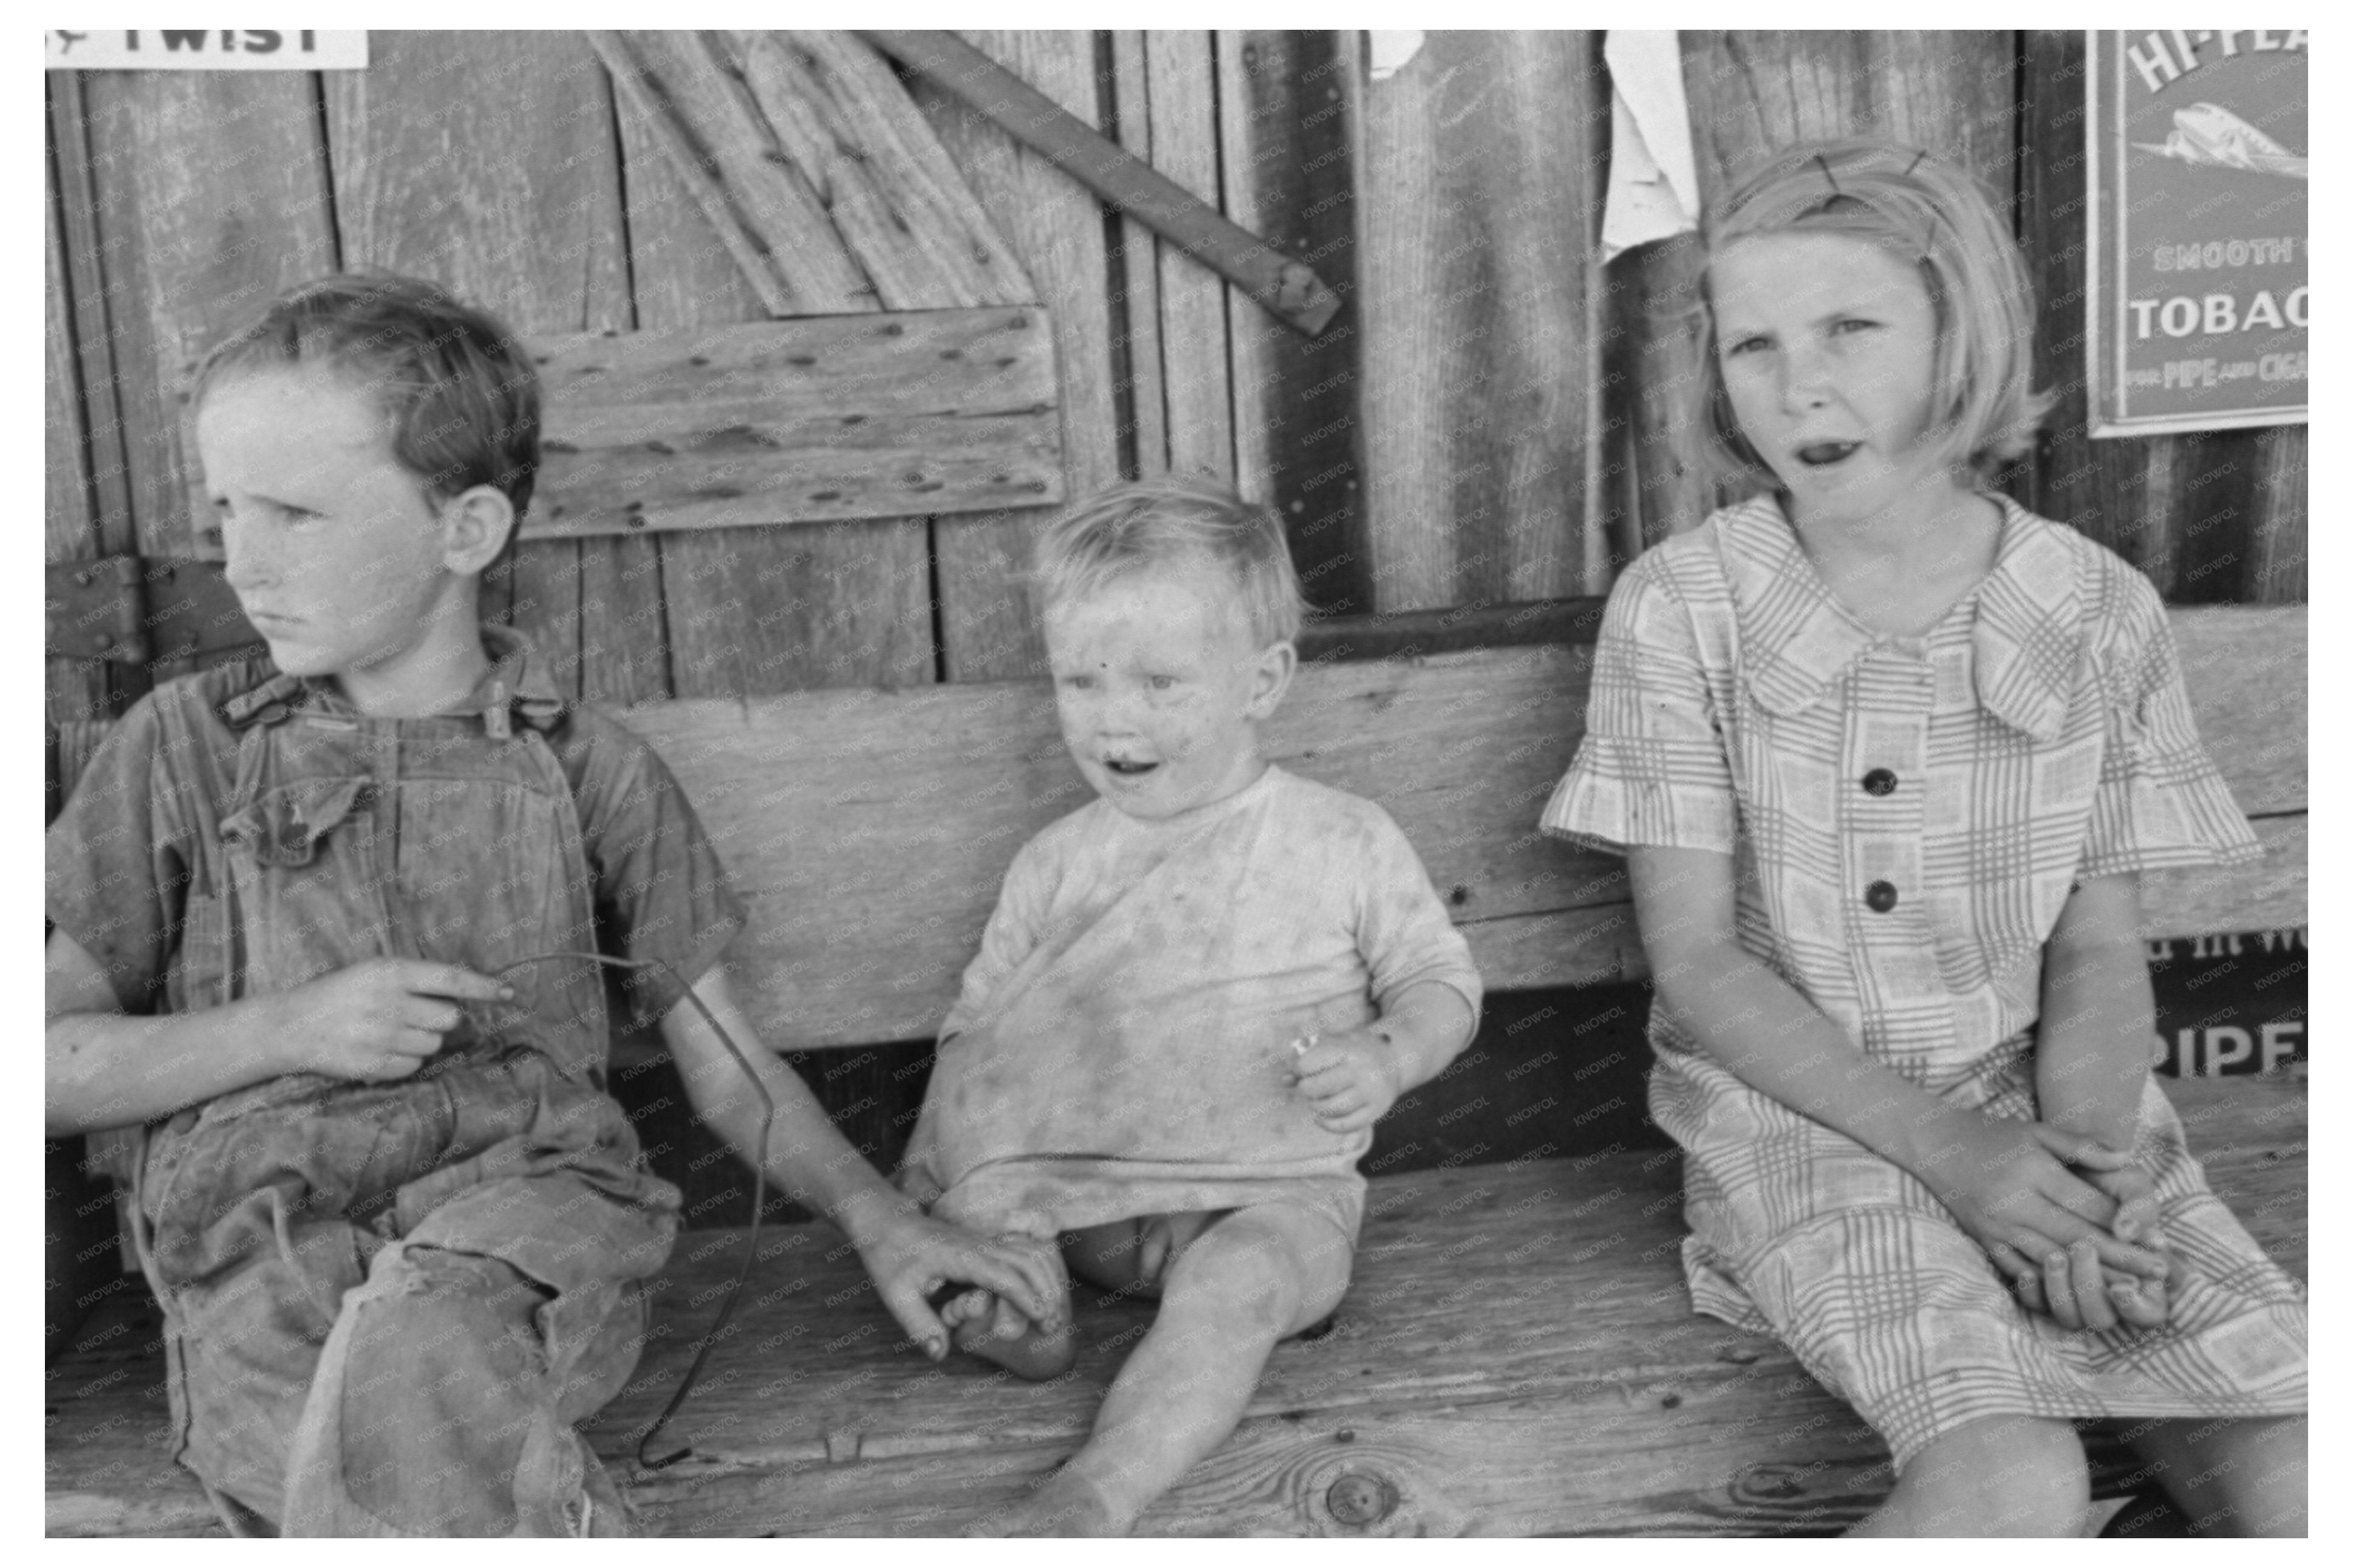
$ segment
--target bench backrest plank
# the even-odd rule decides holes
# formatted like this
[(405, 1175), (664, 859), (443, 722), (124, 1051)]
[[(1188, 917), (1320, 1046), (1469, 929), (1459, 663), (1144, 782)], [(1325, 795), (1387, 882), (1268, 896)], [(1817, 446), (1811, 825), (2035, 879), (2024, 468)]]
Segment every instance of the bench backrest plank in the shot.
[[(754, 1020), (773, 1043), (796, 1048), (922, 1037), (935, 1028), (977, 943), (1005, 868), (1028, 837), (1091, 797), (1060, 741), (1049, 687), (1032, 680), (649, 705), (620, 715), (655, 744), (681, 779), (755, 914), (734, 955), (744, 965)], [(1526, 986), (1601, 977), (1576, 942), (1549, 924), (1572, 912), (1623, 904), (1620, 863), (1539, 837), (1534, 819), (1577, 744), (1591, 650), (1538, 647), (1304, 668), (1265, 736), (1268, 754), (1293, 772), (1381, 801), (1415, 845), (1493, 985)]]
[[(748, 1010), (773, 1047), (803, 1049), (926, 1037), (945, 1013), (1014, 853), (1033, 833), (1089, 797), (1060, 740), (1049, 687), (1031, 680), (898, 689), (845, 689), (751, 700), (652, 703), (618, 715), (656, 746), (681, 778), (753, 910), (752, 925), (733, 951)], [(1639, 977), (1644, 973), (1620, 861), (1540, 838), (1533, 822), (1581, 735), (1591, 647), (1549, 645), (1306, 666), (1266, 734), (1268, 753), (1292, 771), (1380, 801), (1415, 844), (1493, 990)], [(2271, 853), (2253, 868), (2151, 875), (2144, 885), (2145, 930), (2153, 937), (2254, 930), (2306, 921), (2306, 608), (2219, 606), (2171, 612), (2200, 731)], [(69, 726), (57, 736), (57, 768), (68, 788), (103, 726)]]

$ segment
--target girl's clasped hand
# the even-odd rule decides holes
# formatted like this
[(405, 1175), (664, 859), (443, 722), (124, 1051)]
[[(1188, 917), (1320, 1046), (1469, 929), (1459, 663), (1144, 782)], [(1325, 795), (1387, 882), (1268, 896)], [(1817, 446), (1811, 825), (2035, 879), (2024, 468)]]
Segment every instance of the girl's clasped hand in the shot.
[(1936, 1161), (1929, 1184), (2016, 1291), (2022, 1305), (2071, 1329), (2155, 1328), (2166, 1321), (2171, 1258), (2162, 1240), (2154, 1185), (2128, 1154), (2043, 1122), (1979, 1118), (1967, 1138)]

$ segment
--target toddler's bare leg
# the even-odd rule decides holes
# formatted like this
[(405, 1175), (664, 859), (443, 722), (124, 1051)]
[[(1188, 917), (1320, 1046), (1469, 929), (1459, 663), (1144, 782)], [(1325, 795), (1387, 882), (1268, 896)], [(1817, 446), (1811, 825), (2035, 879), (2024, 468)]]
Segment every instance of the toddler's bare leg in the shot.
[(1012, 1511), (983, 1522), (988, 1532), (1010, 1535), (1125, 1535), (1145, 1508), (1235, 1430), (1274, 1343), (1333, 1311), (1346, 1289), (1352, 1250), (1328, 1220), (1304, 1208), (1272, 1204), (1228, 1215), (1201, 1233), (1169, 1266), (1155, 1325), (1128, 1359), (1106, 1396), (1088, 1442), (1065, 1466)]

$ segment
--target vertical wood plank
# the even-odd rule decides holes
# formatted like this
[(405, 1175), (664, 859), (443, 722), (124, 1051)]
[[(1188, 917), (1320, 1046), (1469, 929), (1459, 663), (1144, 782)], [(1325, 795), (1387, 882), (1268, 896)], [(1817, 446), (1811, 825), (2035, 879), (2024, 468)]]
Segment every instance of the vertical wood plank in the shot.
[[(347, 266), (380, 268), (438, 281), (525, 333), (626, 329), (630, 324), (612, 110), (603, 72), (579, 34), (389, 32), (373, 35), (367, 70), (325, 73), (338, 223)], [(658, 637), (611, 635), (602, 628), (625, 624), (651, 584), (628, 587), (616, 574), (585, 575), (583, 560), (607, 553), (566, 540), (519, 543), (511, 571), (512, 623), (534, 641), (564, 691), (622, 703), (666, 694)]]
[[(1235, 485), (1245, 496), (1260, 500), (1272, 498), (1278, 457), (1280, 372), (1274, 359), (1281, 325), (1267, 319), (1252, 300), (1229, 299), (1228, 345), (1235, 456)], [(1247, 167), (1256, 127), (1245, 76), (1245, 55), (1255, 65), (1254, 34), (1243, 29), (1219, 29), (1213, 37), (1221, 206), (1226, 215), (1248, 229), (1257, 219)], [(1345, 311), (1327, 327), (1327, 332), (1354, 330)]]
[[(1222, 279), (1171, 244), (1155, 240), (1163, 374), (1167, 412), (1167, 464), (1172, 472), (1208, 472), (1230, 481), (1236, 470), (1229, 340), (1231, 310), (1260, 308)], [(1212, 205), (1221, 205), (1214, 34), (1204, 31), (1151, 31), (1145, 35), (1154, 162), (1160, 171)]]
[[(1063, 448), (1070, 497), (1080, 500), (1120, 478), (1103, 210), (1092, 195), (1047, 162), (919, 78), (913, 83), (916, 98), (986, 210), (1022, 259), (1052, 316), (1062, 397)], [(1030, 532), (1047, 511), (1024, 508), (1000, 513), (936, 518), (932, 527), (939, 582), (938, 613), (947, 679), (960, 680), (1009, 678), (1034, 674), (1043, 655), (1025, 579)], [(1093, 36), (1088, 32), (964, 31), (965, 39), (1091, 126), (1101, 128)]]
[[(2013, 35), (1993, 32), (1683, 32), (1679, 35), (1702, 200), (1710, 205), (1768, 152), (1795, 142), (1855, 134), (1897, 137), (1969, 167), (1999, 195), (2014, 189), (2016, 59)], [(1646, 247), (1613, 267), (1611, 369), (1632, 365), (1620, 406), (1632, 429), (1628, 474), (1646, 542), (1701, 520), (1716, 502), (1684, 462), (1690, 438), (1676, 391), (1694, 371), (1699, 246), (1688, 237)]]
[[(607, 542), (631, 552), (614, 567), (632, 586), (630, 622), (604, 635), (627, 640), (668, 638), (673, 696), (750, 695), (839, 684), (917, 684), (932, 679), (928, 542), (923, 519), (814, 527), (756, 527)], [(639, 330), (657, 331), (767, 319), (762, 300), (680, 183), (641, 117), (625, 111), (619, 118), (636, 316)]]
[[(1131, 219), (1123, 219), (1133, 391), (1140, 472), (1206, 473), (1231, 481), (1234, 473), (1233, 416), (1228, 340), (1228, 283), (1205, 267)], [(1214, 208), (1221, 206), (1213, 34), (1190, 30), (1114, 33), (1121, 143)]]
[(285, 286), (331, 270), (335, 264), (314, 78), (310, 73), (89, 72), (81, 85), (89, 108), (98, 253), (108, 300), (132, 509), (141, 553), (179, 556), (193, 553), (182, 415), (185, 369), (221, 335), (248, 319)]
[[(125, 438), (117, 390), (118, 374), (111, 322), (121, 303), (110, 289), (103, 262), (82, 71), (45, 72), (50, 100), (51, 163), (62, 271), (60, 280), (69, 314), (84, 428), (91, 523), (100, 554), (131, 552), (137, 547)], [(143, 673), (130, 671), (132, 682), (143, 689)]]
[[(1123, 463), (1142, 477), (1165, 472), (1168, 465), (1169, 389), (1160, 318), (1160, 289), (1155, 235), (1131, 216), (1121, 215), (1115, 224), (1116, 243), (1108, 255), (1115, 339), (1113, 345), (1117, 391), (1124, 394)], [(1145, 32), (1124, 28), (1110, 33), (1113, 78), (1113, 119), (1119, 145), (1147, 163), (1154, 163), (1155, 124)]]
[(1374, 568), (1365, 534), (1360, 420), (1356, 405), (1362, 324), (1354, 307), (1356, 260), (1353, 128), (1363, 40), (1358, 33), (1242, 31), (1220, 33), (1217, 47), (1221, 156), (1226, 212), (1272, 247), (1306, 262), (1345, 303), (1325, 331), (1310, 341), (1250, 301), (1229, 298), (1238, 482), (1246, 494), (1272, 502), (1282, 513), (1307, 598), (1330, 614), (1366, 613), (1375, 607)]
[[(751, 528), (628, 542), (634, 553), (612, 569), (633, 587), (628, 616), (633, 640), (659, 627), (669, 650), (670, 690), (677, 697), (733, 695), (863, 682), (911, 685), (932, 679), (928, 543), (922, 519), (806, 528)], [(625, 111), (620, 117), (638, 326), (651, 330), (763, 319), (770, 310), (676, 174), (670, 156), (642, 115)], [(829, 275), (850, 281), (811, 300), (812, 307), (843, 312), (875, 309), (877, 304), (835, 232), (800, 235), (800, 245), (840, 253), (838, 265), (796, 276), (805, 290)]]
[(1393, 78), (1367, 85), (1359, 217), (1367, 528), (1382, 611), (1600, 592), (1585, 573), (1587, 405), (1594, 376), (1586, 302), (1588, 237), (1600, 197), (1595, 108), (1606, 118), (1609, 96), (1593, 71), (1584, 34), (1559, 32), (1433, 32)]
[(2253, 602), (2271, 604), (2307, 603), (2308, 493), (2308, 428), (2303, 426), (2284, 426), (2265, 429), (2257, 436), (2258, 483), (2251, 551), (2251, 570), (2242, 596)]
[[(44, 467), (45, 562), (49, 563), (92, 559), (102, 553), (90, 502), (89, 435), (79, 395), (68, 271), (57, 221), (58, 183), (54, 159), (45, 160)], [(46, 726), (107, 716), (110, 712), (110, 685), (105, 666), (87, 661), (45, 658)]]

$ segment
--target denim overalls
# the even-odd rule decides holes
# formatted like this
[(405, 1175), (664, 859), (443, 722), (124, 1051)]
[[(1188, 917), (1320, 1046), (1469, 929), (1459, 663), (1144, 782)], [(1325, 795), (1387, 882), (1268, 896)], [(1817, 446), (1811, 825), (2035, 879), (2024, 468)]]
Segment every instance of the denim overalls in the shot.
[[(614, 1395), (636, 1364), (644, 1319), (638, 1282), (661, 1266), (677, 1230), (677, 1189), (640, 1169), (632, 1125), (602, 1089), (607, 1036), (601, 971), (576, 960), (508, 972), (512, 1003), (472, 1004), (439, 1054), (406, 1080), (370, 1085), (303, 1073), (273, 1078), (177, 1114), (132, 1152), (134, 1238), (164, 1313), (176, 1457), (201, 1478), (232, 1530), (350, 1535), (599, 1533), (623, 1525), (611, 1488), (571, 1426)], [(364, 718), (326, 687), (280, 674), (220, 706), (218, 716), (238, 733), (235, 785), (192, 866), (176, 987), (186, 1008), (283, 993), (346, 965), (382, 955), (451, 961), (487, 973), (531, 954), (596, 950), (592, 880), (569, 781), (541, 731), (561, 716), (554, 693), (516, 695), (526, 676), (520, 645), (493, 642), (507, 652), (479, 714), (396, 721)]]

